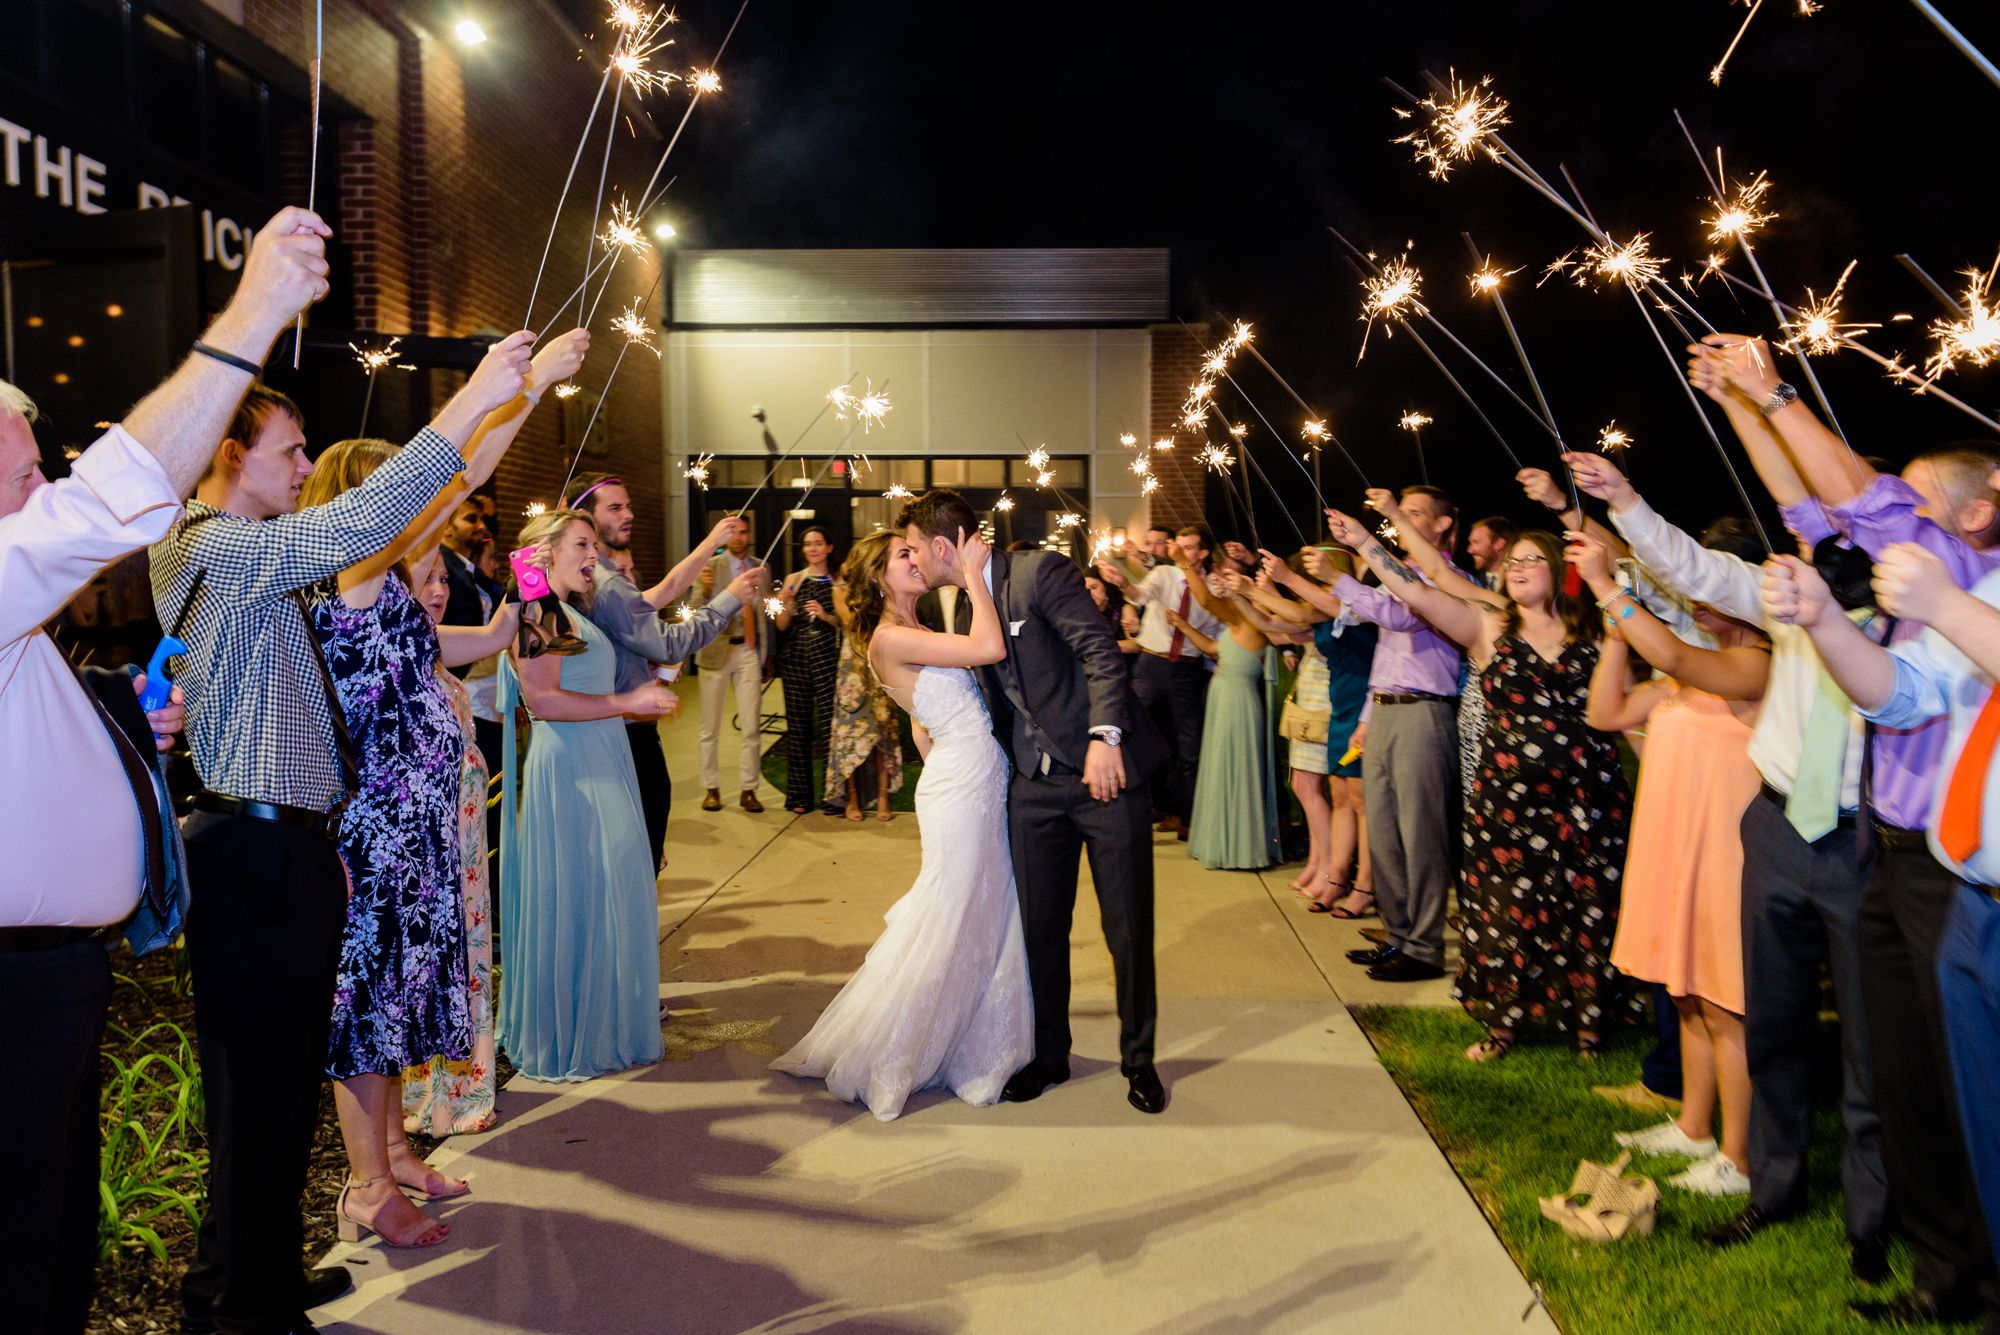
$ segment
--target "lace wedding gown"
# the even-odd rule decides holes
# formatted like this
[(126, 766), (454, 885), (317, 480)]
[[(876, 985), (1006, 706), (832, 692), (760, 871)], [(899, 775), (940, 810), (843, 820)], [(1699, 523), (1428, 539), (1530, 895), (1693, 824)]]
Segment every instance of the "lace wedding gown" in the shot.
[(933, 739), (914, 798), (922, 843), (922, 866), (913, 888), (884, 915), (887, 927), (858, 970), (799, 1044), (772, 1064), (772, 1069), (825, 1081), (829, 1091), (845, 1101), (862, 1101), (882, 1121), (898, 1117), (911, 1091), (941, 1085), (976, 1107), (996, 1101), (1006, 1080), (1034, 1056), (1032, 1001), (1005, 821), (1010, 764), (992, 734), (983, 699), (970, 670), (922, 667), (912, 693), (910, 712)]

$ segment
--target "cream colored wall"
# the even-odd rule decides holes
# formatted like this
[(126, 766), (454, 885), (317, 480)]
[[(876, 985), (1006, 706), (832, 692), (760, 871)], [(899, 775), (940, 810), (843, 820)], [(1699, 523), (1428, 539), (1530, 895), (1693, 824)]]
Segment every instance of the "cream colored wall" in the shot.
[(1146, 506), (1119, 438), (1123, 431), (1148, 440), (1150, 338), (1144, 330), (1099, 330), (670, 332), (663, 362), (670, 557), (686, 551), (688, 504), (683, 468), (690, 454), (762, 455), (764, 450), (752, 406), (763, 406), (772, 436), (783, 451), (821, 410), (828, 390), (851, 379), (853, 390), (885, 389), (894, 406), (884, 424), (865, 433), (827, 412), (798, 446), (802, 454), (861, 449), (872, 455), (1020, 455), (1023, 439), (1057, 454), (1092, 455), (1092, 526), (1143, 528)]

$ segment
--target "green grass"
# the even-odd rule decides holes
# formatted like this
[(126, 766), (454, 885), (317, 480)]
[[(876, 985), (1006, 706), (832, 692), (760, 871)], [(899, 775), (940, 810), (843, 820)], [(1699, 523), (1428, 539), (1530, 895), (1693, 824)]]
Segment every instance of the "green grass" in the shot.
[(1536, 1198), (1564, 1192), (1581, 1157), (1607, 1163), (1617, 1156), (1612, 1132), (1642, 1127), (1659, 1119), (1593, 1096), (1590, 1086), (1634, 1082), (1651, 1036), (1627, 1031), (1596, 1064), (1579, 1062), (1571, 1046), (1528, 1036), (1505, 1060), (1488, 1065), (1470, 1063), (1461, 1056), (1482, 1030), (1461, 1012), (1369, 1007), (1356, 1015), (1388, 1069), (1567, 1335), (1852, 1334), (1863, 1326), (1844, 1309), (1849, 1299), (1896, 1293), (1908, 1283), (1908, 1258), (1900, 1243), (1893, 1249), (1897, 1280), (1875, 1291), (1857, 1283), (1849, 1273), (1839, 1194), (1840, 1124), (1831, 1108), (1818, 1111), (1809, 1165), (1811, 1199), (1805, 1215), (1740, 1246), (1717, 1252), (1701, 1245), (1698, 1234), (1741, 1210), (1743, 1199), (1719, 1200), (1667, 1188), (1664, 1180), (1684, 1166), (1681, 1160), (1635, 1159), (1632, 1169), (1661, 1183), (1662, 1197), (1655, 1233), (1600, 1247), (1575, 1240), (1541, 1216)]
[[(127, 1254), (141, 1249), (164, 1263), (168, 1249), (161, 1229), (170, 1223), (176, 1230), (197, 1228), (204, 1200), (208, 1156), (203, 1139), (203, 1097), (193, 1045), (185, 1030), (162, 1014), (136, 1031), (114, 1019), (109, 1022), (101, 1053), (106, 1069), (100, 1104), (101, 1135), (99, 1261), (114, 1260), (120, 1270)], [(116, 980), (137, 990), (154, 1011), (161, 1011), (147, 986), (121, 973)]]

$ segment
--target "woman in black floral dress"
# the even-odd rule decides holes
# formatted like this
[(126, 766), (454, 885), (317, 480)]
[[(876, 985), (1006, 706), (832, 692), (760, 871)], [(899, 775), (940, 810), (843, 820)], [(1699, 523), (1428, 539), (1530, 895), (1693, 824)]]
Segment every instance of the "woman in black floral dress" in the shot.
[(1490, 1032), (1465, 1055), (1478, 1062), (1505, 1056), (1523, 1024), (1575, 1033), (1579, 1053), (1594, 1056), (1618, 995), (1609, 955), (1615, 933), (1631, 801), (1613, 736), (1588, 728), (1583, 713), (1604, 627), (1589, 598), (1566, 595), (1562, 587), (1563, 547), (1554, 535), (1538, 531), (1521, 534), (1505, 563), (1504, 595), (1469, 596), (1432, 587), (1353, 520), (1342, 518), (1336, 537), (1355, 546), (1393, 592), (1439, 631), (1464, 645), (1481, 681), (1486, 717), (1477, 770), (1467, 797), (1460, 890), (1463, 944), (1455, 995)]

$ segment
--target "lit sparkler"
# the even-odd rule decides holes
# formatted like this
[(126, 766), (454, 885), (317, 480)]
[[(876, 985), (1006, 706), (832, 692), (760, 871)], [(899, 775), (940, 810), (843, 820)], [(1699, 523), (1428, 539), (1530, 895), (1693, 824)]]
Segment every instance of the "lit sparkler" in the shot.
[(1243, 439), (1247, 434), (1247, 425), (1242, 425), (1230, 425), (1228, 428), (1228, 434), (1239, 440)]
[(1029, 452), (1026, 458), (1026, 462), (1029, 468), (1037, 472), (1045, 472), (1048, 468), (1050, 461), (1049, 453), (1045, 447), (1037, 447)]
[(1322, 420), (1306, 420), (1301, 429), (1302, 437), (1316, 448), (1330, 438), (1330, 431)]
[(409, 364), (398, 365), (395, 361), (397, 347), (400, 342), (400, 337), (393, 337), (380, 348), (363, 349), (352, 343), (350, 347), (356, 354), (358, 362), (371, 376), (394, 365), (397, 369), (414, 370), (416, 366)]
[(639, 299), (634, 299), (633, 303), (611, 322), (613, 329), (626, 338), (628, 346), (637, 344), (655, 352), (656, 358), (661, 356), (660, 350), (653, 341), (654, 331), (639, 312)]
[(1431, 418), (1419, 412), (1413, 410), (1405, 413), (1401, 418), (1399, 424), (1403, 429), (1416, 431), (1433, 422)]
[(784, 611), (785, 604), (783, 598), (777, 595), (773, 595), (766, 598), (763, 602), (763, 609), (766, 616), (774, 619)]
[(1173, 450), (1174, 446), (1174, 440), (1170, 437), (1164, 437), (1155, 441), (1152, 448), (1156, 451), (1161, 452), (1169, 452)]
[(1230, 355), (1254, 341), (1252, 326), (1247, 322), (1239, 321), (1234, 325), (1231, 333), (1220, 346), (1222, 351)]
[(1191, 431), (1200, 431), (1206, 420), (1206, 410), (1198, 408), (1192, 408), (1185, 411), (1179, 423), (1182, 427)]
[(1768, 191), (1770, 182), (1766, 173), (1760, 173), (1755, 179), (1738, 188), (1735, 197), (1729, 202), (1714, 201), (1718, 213), (1709, 222), (1711, 240), (1744, 239), (1754, 229), (1775, 218), (1776, 214), (1761, 211), (1764, 196)]
[(1839, 320), (1839, 307), (1845, 283), (1858, 261), (1851, 261), (1826, 299), (1817, 299), (1812, 289), (1807, 289), (1807, 303), (1783, 327), (1788, 337), (1780, 346), (1795, 353), (1802, 350), (1813, 355), (1828, 355), (1838, 350), (1849, 334), (1881, 326), (1877, 324), (1844, 323)]
[(1208, 444), (1196, 454), (1197, 462), (1220, 473), (1226, 472), (1234, 462), (1233, 456), (1223, 446)]
[(608, 250), (621, 248), (640, 255), (651, 248), (637, 217), (627, 201), (619, 200), (613, 204), (605, 230), (599, 239)]
[(709, 466), (714, 456), (710, 453), (703, 453), (684, 467), (684, 478), (697, 483), (704, 491), (708, 487), (710, 476)]
[(1143, 477), (1149, 475), (1150, 465), (1150, 459), (1146, 456), (1142, 455), (1133, 459), (1130, 466), (1132, 471), (1135, 475)]
[(546, 506), (539, 502), (531, 502), (522, 510), (525, 517), (532, 518), (542, 515), (546, 510)]
[(1614, 451), (1622, 451), (1630, 447), (1633, 438), (1628, 433), (1618, 427), (1614, 420), (1600, 431), (1597, 443), (1600, 452), (1609, 454)]
[[(1742, 39), (1764, 0), (1744, 0), (1749, 7), (1749, 12), (1721, 58), (1710, 71), (1709, 78), (1712, 84), (1719, 86), (1727, 63)], [(1817, 9), (1816, 0), (1801, 0), (1801, 13), (1814, 12), (1805, 8), (1807, 3), (1813, 3)]]
[(868, 433), (872, 426), (882, 424), (892, 405), (885, 391), (873, 391), (871, 382), (869, 389), (857, 399), (854, 410), (857, 418), (864, 427), (864, 434)]
[(695, 608), (689, 603), (684, 602), (678, 606), (677, 619), (683, 623), (691, 622), (695, 614)]
[(1571, 277), (1579, 287), (1587, 286), (1591, 277), (1606, 281), (1622, 281), (1645, 287), (1660, 280), (1666, 258), (1650, 253), (1647, 233), (1639, 233), (1630, 241), (1621, 245), (1609, 240), (1562, 256), (1545, 268), (1543, 281), (1558, 275)]
[(1367, 325), (1357, 363), (1364, 357), (1369, 334), (1376, 319), (1402, 321), (1412, 314), (1427, 315), (1427, 308), (1420, 300), (1421, 274), (1398, 255), (1381, 265), (1378, 273), (1363, 278), (1364, 297), (1362, 317)]
[(1225, 371), (1229, 360), (1229, 354), (1219, 347), (1213, 352), (1202, 363), (1203, 372), (1209, 376), (1219, 376)]
[(912, 498), (912, 492), (906, 487), (898, 482), (889, 486), (884, 493), (885, 499), (900, 500), (906, 500)]
[(555, 395), (560, 399), (566, 400), (576, 395), (580, 387), (573, 382), (567, 381), (557, 385), (554, 389)]
[(692, 70), (687, 77), (689, 84), (697, 93), (708, 94), (719, 92), (721, 87), (719, 76), (712, 68), (705, 70)]
[(1448, 95), (1425, 97), (1418, 105), (1429, 114), (1429, 123), (1392, 141), (1413, 145), (1418, 162), (1426, 164), (1432, 179), (1446, 179), (1453, 164), (1469, 159), (1478, 151), (1493, 152), (1483, 141), (1500, 126), (1509, 123), (1506, 113), (1507, 103), (1488, 94), (1490, 76), (1467, 89), (1453, 74)]
[(1127, 448), (1131, 448), (1137, 445), (1137, 437), (1130, 432), (1122, 432), (1119, 438), (1121, 445)]
[(1059, 530), (1065, 530), (1076, 527), (1083, 522), (1083, 516), (1072, 512), (1064, 512), (1056, 515), (1056, 525)]
[(1161, 483), (1158, 477), (1149, 475), (1144, 480), (1142, 486), (1142, 495), (1149, 496), (1160, 487)]
[(1044, 471), (1037, 474), (1035, 480), (1038, 488), (1046, 488), (1053, 482), (1054, 476), (1052, 472)]
[(1495, 269), (1489, 262), (1469, 278), (1472, 293), (1480, 295), (1492, 292), (1497, 289), (1505, 276), (1513, 271), (1504, 272)]
[(1990, 293), (1996, 274), (2000, 272), (2000, 257), (1992, 268), (1983, 272), (1974, 268), (1962, 271), (1969, 283), (1959, 304), (1967, 314), (1957, 321), (1937, 320), (1932, 323), (1931, 333), (1939, 341), (1939, 349), (1926, 363), (1926, 374), (1934, 380), (1955, 367), (1960, 360), (1970, 361), (1975, 366), (1984, 367), (2000, 355), (2000, 311), (1991, 300)]
[(1014, 500), (1003, 492), (996, 500), (993, 507), (996, 512), (1009, 512), (1015, 508)]

